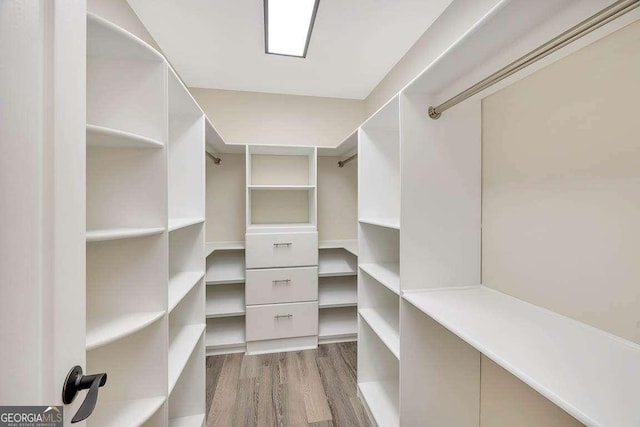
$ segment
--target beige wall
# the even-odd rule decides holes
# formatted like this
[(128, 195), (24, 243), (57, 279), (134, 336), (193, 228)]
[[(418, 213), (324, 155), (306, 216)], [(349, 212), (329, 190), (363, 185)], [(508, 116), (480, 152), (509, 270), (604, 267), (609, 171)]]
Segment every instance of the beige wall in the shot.
[(337, 145), (362, 123), (365, 117), (363, 101), (332, 98), (271, 94), (252, 92), (232, 91), (212, 89), (189, 88), (193, 95), (227, 142), (241, 144), (298, 145), (333, 147)]
[[(640, 20), (490, 96), (483, 101), (483, 189), (482, 282), (498, 290), (573, 318), (640, 344), (640, 166), (640, 125), (637, 102), (640, 97)], [(487, 425), (524, 425), (504, 423), (486, 417), (508, 420), (518, 414), (496, 411), (493, 405), (499, 396), (507, 403), (512, 389), (518, 390), (518, 408), (536, 407), (537, 419), (554, 419), (542, 425), (572, 425), (576, 421), (551, 414), (539, 395), (511, 376), (483, 363), (483, 418)]]
[(365, 100), (365, 108), (367, 116), (371, 115), (419, 74), (439, 56), (469, 28), (479, 19), (493, 8), (500, 0), (454, 0), (451, 4), (437, 20), (425, 32), (371, 92)]
[(162, 51), (129, 5), (126, 0), (87, 0), (87, 8), (89, 12), (93, 13), (125, 29), (135, 35), (149, 44), (162, 53)]
[(346, 164), (342, 169), (338, 167), (337, 162), (343, 159), (336, 157), (318, 157), (318, 228), (320, 240), (352, 240), (357, 239), (357, 161)]
[(244, 241), (245, 227), (245, 154), (224, 154), (221, 164), (215, 165), (211, 159), (207, 156), (206, 165), (206, 241)]

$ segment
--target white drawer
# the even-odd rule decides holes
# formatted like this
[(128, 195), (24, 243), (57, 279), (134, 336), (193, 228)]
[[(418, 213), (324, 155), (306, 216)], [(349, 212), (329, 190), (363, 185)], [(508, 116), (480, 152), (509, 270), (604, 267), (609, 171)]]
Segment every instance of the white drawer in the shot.
[(317, 232), (301, 232), (297, 233), (246, 233), (246, 248), (245, 252), (246, 262), (246, 268), (294, 267), (301, 266), (313, 266), (318, 264), (318, 236)]
[(246, 312), (246, 341), (252, 341), (318, 335), (318, 306), (317, 302), (303, 302), (301, 303), (277, 304), (253, 306), (248, 306)]
[(269, 269), (247, 270), (246, 273), (245, 292), (247, 305), (278, 303), (309, 301), (313, 301), (318, 299), (318, 267), (299, 267), (297, 268), (287, 268)]

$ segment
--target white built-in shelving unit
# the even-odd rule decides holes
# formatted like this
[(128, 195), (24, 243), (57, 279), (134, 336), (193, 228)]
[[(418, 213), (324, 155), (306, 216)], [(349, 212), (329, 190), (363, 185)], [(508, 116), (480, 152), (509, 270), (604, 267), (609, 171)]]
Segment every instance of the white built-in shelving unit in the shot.
[(358, 312), (359, 316), (358, 369), (358, 385), (361, 398), (374, 421), (381, 426), (397, 426), (399, 417), (399, 369), (400, 349), (399, 318), (400, 296), (400, 168), (399, 99), (395, 97), (360, 127), (359, 136), (358, 194), (359, 238)]
[(244, 242), (207, 242), (205, 246), (207, 271), (206, 276), (206, 298), (205, 313), (207, 320), (206, 354), (213, 355), (240, 352), (246, 351), (245, 328), (245, 257)]
[[(343, 169), (339, 168), (337, 162), (356, 153), (358, 132), (354, 130), (339, 146), (330, 148), (261, 146), (237, 146), (221, 144), (219, 140), (207, 138), (207, 147), (217, 149), (225, 154), (244, 154), (245, 160), (241, 166), (232, 158), (219, 164), (209, 164), (209, 173), (238, 178), (240, 171), (227, 169), (241, 167), (245, 180), (242, 196), (246, 209), (245, 232), (269, 234), (315, 232), (319, 225), (318, 211), (319, 181), (323, 178), (325, 201), (324, 220), (328, 229), (327, 234), (336, 237), (345, 236), (344, 240), (319, 241), (318, 284), (318, 308), (319, 312), (318, 343), (353, 341), (357, 338), (357, 261), (358, 245), (356, 237), (357, 223), (355, 215), (357, 162), (353, 162)], [(207, 260), (206, 279), (207, 354), (212, 355), (246, 351), (246, 289), (245, 236), (228, 230), (212, 232), (205, 246)], [(211, 212), (229, 209), (241, 210), (237, 193), (218, 198), (216, 183), (211, 183), (210, 194), (207, 200)], [(335, 208), (334, 204), (348, 208), (355, 219), (351, 230), (343, 218), (338, 222), (331, 217)], [(319, 155), (323, 156), (323, 176), (319, 176)], [(215, 238), (233, 238), (237, 241), (220, 241)], [(339, 186), (341, 191), (332, 191)], [(309, 286), (316, 286), (311, 280)]]
[(319, 323), (319, 344), (338, 342), (353, 341), (357, 340), (357, 241), (349, 240), (319, 242), (318, 287)]
[[(482, 135), (481, 102), (484, 97), (640, 18), (638, 9), (495, 86), (481, 92), (442, 114), (438, 121), (428, 117), (427, 108), (445, 100), (607, 5), (607, 2), (539, 5), (523, 0), (504, 1), (491, 12), (480, 17), (449, 49), (362, 125), (359, 131), (359, 157), (358, 390), (371, 419), (380, 427), (425, 425), (477, 426), (482, 423), (481, 366), (488, 359), (587, 426), (635, 426), (640, 424), (640, 410), (634, 399), (640, 392), (640, 346), (549, 310), (481, 285), (481, 145)], [(517, 413), (521, 399), (504, 399), (502, 411)]]
[(304, 227), (310, 230), (315, 230), (317, 226), (316, 210), (317, 200), (316, 184), (317, 168), (317, 149), (313, 147), (279, 147), (254, 145), (247, 147), (246, 160), (246, 227), (247, 233), (283, 231), (291, 230), (302, 231)]
[(102, 388), (95, 412), (88, 420), (88, 426), (202, 426), (205, 418), (205, 337), (204, 188), (205, 116), (166, 60), (150, 46), (118, 27), (94, 15), (88, 15), (87, 32), (87, 233), (87, 371), (108, 373), (108, 387)]

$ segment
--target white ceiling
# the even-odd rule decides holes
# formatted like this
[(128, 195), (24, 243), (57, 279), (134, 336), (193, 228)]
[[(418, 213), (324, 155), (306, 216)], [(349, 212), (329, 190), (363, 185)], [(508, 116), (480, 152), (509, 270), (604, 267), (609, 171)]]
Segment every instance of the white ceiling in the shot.
[(449, 4), (452, 0), (320, 0), (317, 16), (306, 59), (269, 55), (264, 54), (263, 0), (127, 0), (188, 86), (221, 89), (359, 99), (365, 98)]

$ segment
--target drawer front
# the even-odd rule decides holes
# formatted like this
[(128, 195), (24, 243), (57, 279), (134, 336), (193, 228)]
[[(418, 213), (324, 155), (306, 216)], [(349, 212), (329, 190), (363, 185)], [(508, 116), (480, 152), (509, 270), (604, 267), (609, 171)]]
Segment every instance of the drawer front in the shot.
[(246, 337), (247, 341), (251, 341), (297, 337), (318, 335), (318, 306), (317, 302), (303, 302), (301, 303), (279, 304), (252, 306), (248, 306), (246, 312)]
[(245, 292), (247, 305), (279, 303), (307, 301), (313, 301), (318, 299), (318, 271), (317, 267), (300, 267), (296, 268), (284, 268), (272, 269), (246, 270), (246, 277)]
[(318, 236), (317, 232), (301, 232), (299, 233), (259, 233), (250, 233), (246, 234), (246, 268), (294, 267), (301, 266), (312, 266), (318, 264)]

